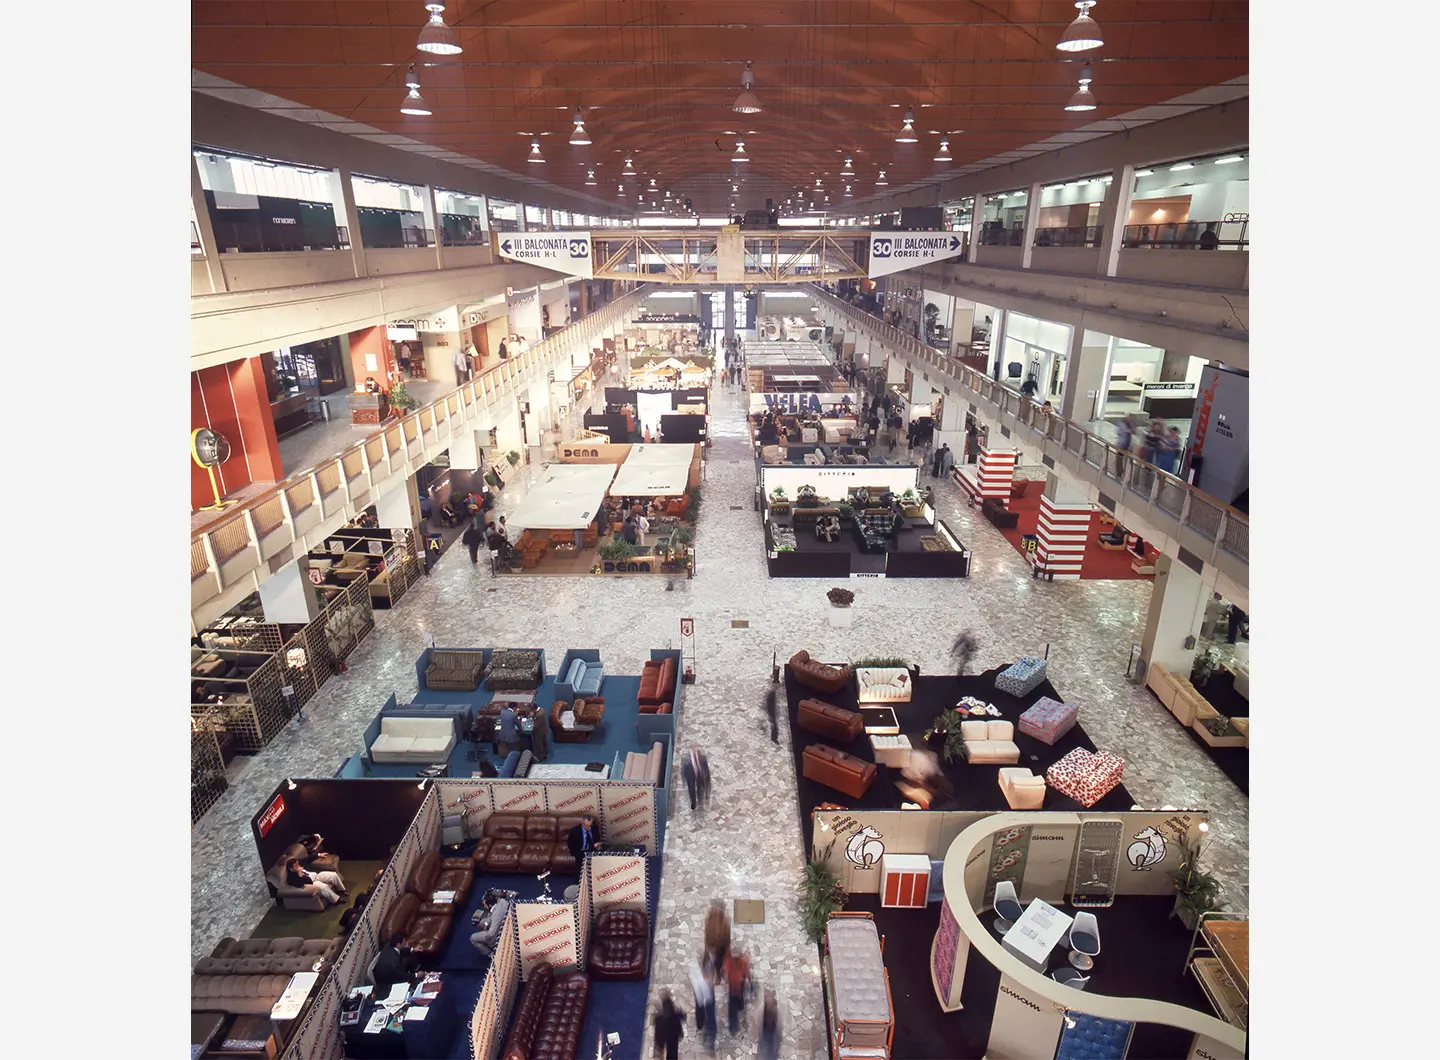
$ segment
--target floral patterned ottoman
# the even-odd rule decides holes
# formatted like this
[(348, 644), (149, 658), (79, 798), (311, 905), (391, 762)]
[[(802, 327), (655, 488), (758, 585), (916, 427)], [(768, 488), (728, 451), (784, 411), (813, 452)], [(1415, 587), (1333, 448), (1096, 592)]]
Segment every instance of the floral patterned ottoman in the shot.
[(1018, 721), (1019, 731), (1051, 746), (1073, 728), (1077, 720), (1077, 707), (1072, 704), (1057, 701), (1049, 697), (1043, 697), (1021, 715)]
[(1020, 659), (997, 676), (995, 686), (997, 690), (1019, 697), (1029, 694), (1046, 679), (1046, 661), (1040, 658), (1027, 656)]
[(1046, 778), (1050, 787), (1063, 793), (1088, 808), (1118, 785), (1123, 777), (1124, 760), (1107, 752), (1091, 752), (1082, 748), (1075, 748), (1049, 767), (1046, 772)]

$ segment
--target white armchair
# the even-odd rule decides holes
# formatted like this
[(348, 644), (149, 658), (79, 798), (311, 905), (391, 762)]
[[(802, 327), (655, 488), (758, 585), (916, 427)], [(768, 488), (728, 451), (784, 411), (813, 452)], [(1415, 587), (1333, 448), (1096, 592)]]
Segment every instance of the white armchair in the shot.
[(1014, 730), (1013, 723), (1003, 720), (988, 720), (962, 721), (961, 728), (963, 743), (962, 752), (967, 762), (972, 765), (986, 765), (990, 764), (1013, 765), (1019, 761), (1020, 752), (1018, 746), (1013, 742)]
[(1044, 776), (1033, 774), (1030, 769), (1023, 767), (1008, 767), (998, 770), (998, 783), (1009, 807), (1015, 810), (1038, 810), (1042, 808), (1047, 788)]

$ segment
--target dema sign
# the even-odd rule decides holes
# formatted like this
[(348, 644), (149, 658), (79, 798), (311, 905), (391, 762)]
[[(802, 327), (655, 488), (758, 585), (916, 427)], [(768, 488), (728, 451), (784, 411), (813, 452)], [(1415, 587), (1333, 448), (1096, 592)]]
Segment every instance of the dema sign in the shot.
[(592, 244), (589, 232), (528, 232), (528, 233), (503, 233), (497, 243), (500, 254), (509, 259), (550, 269), (567, 274), (589, 278), (593, 277)]
[(959, 235), (948, 232), (896, 232), (892, 233), (871, 233), (868, 276), (874, 278), (890, 274), (931, 262), (958, 256), (963, 250), (964, 245)]

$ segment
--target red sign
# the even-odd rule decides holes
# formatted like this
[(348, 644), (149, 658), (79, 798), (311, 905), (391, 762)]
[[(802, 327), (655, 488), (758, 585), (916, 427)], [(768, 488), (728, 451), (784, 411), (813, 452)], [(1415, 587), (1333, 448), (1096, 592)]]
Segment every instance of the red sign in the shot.
[(680, 621), (680, 627), (681, 635), (685, 637), (690, 637), (694, 635), (694, 625), (693, 618), (682, 618)]
[(272, 802), (262, 814), (259, 820), (259, 834), (261, 838), (265, 837), (270, 829), (283, 813), (285, 808), (282, 794), (277, 794)]

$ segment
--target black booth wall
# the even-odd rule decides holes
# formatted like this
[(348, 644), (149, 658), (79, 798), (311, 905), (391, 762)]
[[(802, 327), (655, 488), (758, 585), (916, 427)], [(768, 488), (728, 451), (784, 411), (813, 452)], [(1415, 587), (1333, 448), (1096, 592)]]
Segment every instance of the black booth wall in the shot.
[(628, 434), (627, 421), (623, 415), (615, 414), (601, 414), (587, 413), (584, 417), (584, 426), (588, 429), (605, 433), (613, 443), (630, 443)]
[[(401, 839), (418, 812), (426, 793), (414, 779), (297, 779), (293, 792), (283, 780), (264, 802), (250, 823), (261, 865), (269, 868), (301, 834), (319, 833), (325, 837), (325, 848), (343, 859), (385, 861), (392, 847)], [(277, 795), (284, 799), (284, 810), (263, 838), (260, 834), (259, 821)]]
[(696, 414), (670, 414), (661, 416), (660, 421), (662, 437), (665, 443), (698, 443), (706, 440), (705, 416)]

